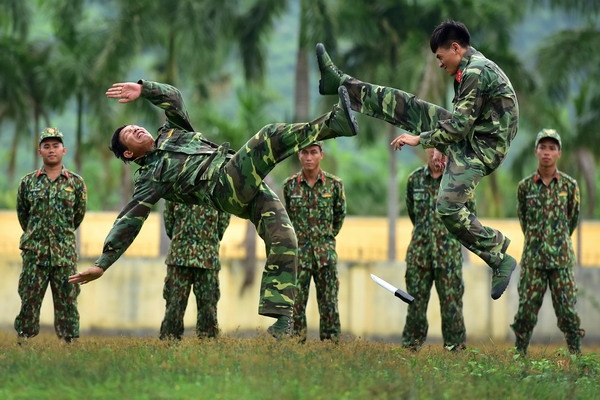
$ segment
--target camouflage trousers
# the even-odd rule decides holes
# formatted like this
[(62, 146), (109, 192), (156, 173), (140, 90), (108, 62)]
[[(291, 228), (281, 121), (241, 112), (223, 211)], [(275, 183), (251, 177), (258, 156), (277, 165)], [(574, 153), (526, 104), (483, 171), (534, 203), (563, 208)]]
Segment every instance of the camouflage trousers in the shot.
[(402, 346), (417, 350), (422, 346), (426, 339), (428, 331), (427, 310), (432, 288), (434, 284), (439, 298), (441, 317), (441, 324), (444, 347), (451, 349), (464, 349), (466, 340), (466, 331), (463, 314), (463, 304), (464, 284), (462, 276), (462, 263), (450, 260), (443, 269), (430, 266), (407, 264), (405, 278), (407, 290), (416, 300), (407, 308), (407, 315), (402, 337)]
[(255, 226), (259, 235), (265, 243), (267, 258), (262, 276), (259, 306), (259, 314), (272, 317), (285, 316), (292, 317), (296, 288), (297, 239), (291, 222), (285, 208), (277, 196), (263, 181), (269, 172), (279, 163), (315, 141), (328, 139), (338, 136), (324, 124), (330, 114), (328, 113), (309, 123), (285, 124), (271, 124), (264, 127), (249, 140), (221, 169), (216, 186), (212, 194), (212, 201), (216, 208), (251, 221)]
[(217, 315), (217, 304), (220, 298), (219, 277), (219, 270), (172, 265), (168, 265), (163, 290), (163, 297), (166, 302), (165, 314), (160, 329), (160, 339), (181, 339), (184, 332), (184, 317), (192, 287), (196, 299), (197, 311), (196, 334), (198, 338), (215, 337), (219, 334)]
[(44, 296), (49, 284), (51, 289), (54, 309), (54, 328), (57, 336), (68, 341), (79, 337), (79, 324), (80, 318), (77, 306), (77, 298), (80, 292), (80, 286), (68, 284), (68, 277), (77, 272), (76, 265), (66, 266), (40, 266), (35, 263), (35, 256), (22, 252), (23, 266), (18, 285), (18, 293), (21, 299), (21, 309), (14, 322), (14, 327), (19, 337), (33, 337), (39, 334), (40, 328), (40, 311)]
[[(456, 143), (437, 148), (446, 155), (447, 163), (439, 188), (436, 209), (448, 231), (452, 234), (469, 250), (478, 256), (492, 268), (496, 268), (501, 262), (510, 240), (497, 230), (490, 227), (483, 226), (474, 213), (470, 212), (465, 205), (472, 196), (481, 179), (492, 172), (477, 155), (468, 140), (462, 140)], [(451, 112), (441, 107), (424, 101), (411, 94), (398, 89), (370, 84), (345, 75), (343, 84), (348, 90), (351, 102), (352, 109), (363, 114), (386, 121), (405, 130), (416, 134), (435, 129), (437, 121), (448, 119), (452, 116)]]
[(564, 334), (569, 350), (576, 353), (580, 352), (580, 346), (581, 338), (585, 335), (585, 331), (580, 328), (580, 319), (576, 310), (577, 289), (572, 268), (548, 269), (539, 269), (522, 266), (518, 285), (519, 303), (518, 309), (511, 327), (516, 335), (516, 346), (519, 351), (526, 352), (538, 317), (538, 312), (542, 305), (545, 292), (549, 287), (553, 306), (557, 319), (557, 325)]
[(339, 283), (337, 265), (319, 265), (313, 260), (306, 260), (300, 257), (298, 267), (297, 291), (293, 317), (294, 321), (293, 333), (302, 340), (306, 340), (307, 334), (307, 327), (306, 308), (309, 295), (311, 279), (314, 280), (318, 309), (320, 317), (319, 332), (319, 336), (321, 340), (337, 340), (341, 333), (341, 327), (338, 306)]

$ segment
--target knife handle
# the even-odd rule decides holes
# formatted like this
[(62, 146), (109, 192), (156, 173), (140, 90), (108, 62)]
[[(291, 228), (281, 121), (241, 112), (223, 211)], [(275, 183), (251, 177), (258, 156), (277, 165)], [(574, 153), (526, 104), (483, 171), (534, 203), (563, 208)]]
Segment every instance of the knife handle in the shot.
[(403, 301), (409, 304), (413, 303), (414, 299), (414, 297), (407, 293), (399, 289), (397, 289), (394, 294), (395, 296), (399, 298)]

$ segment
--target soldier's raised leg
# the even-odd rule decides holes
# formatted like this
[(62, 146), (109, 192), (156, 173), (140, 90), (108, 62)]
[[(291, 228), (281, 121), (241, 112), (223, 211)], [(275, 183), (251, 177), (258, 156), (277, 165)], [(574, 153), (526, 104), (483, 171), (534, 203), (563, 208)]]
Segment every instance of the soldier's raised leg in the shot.
[(345, 87), (348, 92), (352, 109), (362, 114), (383, 120), (415, 134), (424, 131), (432, 130), (438, 121), (451, 118), (452, 113), (444, 108), (420, 99), (413, 95), (402, 90), (361, 81), (343, 72), (335, 66), (323, 45), (319, 43), (316, 48), (317, 59), (321, 77), (319, 83), (319, 92), (324, 95), (337, 93), (339, 85)]
[[(348, 96), (346, 91), (342, 89), (339, 94), (340, 98), (338, 104), (334, 105), (333, 110), (310, 122), (289, 124), (283, 123), (270, 124), (265, 126), (243, 145), (232, 157), (224, 167), (224, 172), (232, 183), (224, 182), (220, 186), (236, 186), (230, 195), (234, 196), (229, 201), (231, 205), (243, 208), (253, 197), (264, 179), (278, 163), (297, 153), (301, 149), (316, 141), (325, 140), (343, 136), (356, 136), (358, 127), (354, 118), (351, 114)], [(237, 215), (235, 211), (228, 208), (227, 212)]]

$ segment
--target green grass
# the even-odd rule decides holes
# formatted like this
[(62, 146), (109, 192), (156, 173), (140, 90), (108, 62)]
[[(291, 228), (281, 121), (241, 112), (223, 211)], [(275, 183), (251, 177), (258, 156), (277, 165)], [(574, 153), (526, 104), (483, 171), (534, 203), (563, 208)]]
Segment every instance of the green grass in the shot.
[(529, 357), (520, 357), (508, 346), (489, 345), (484, 348), (470, 348), (461, 352), (449, 352), (434, 344), (425, 346), (420, 352), (414, 353), (400, 348), (397, 344), (346, 338), (337, 344), (312, 340), (299, 344), (290, 340), (278, 342), (269, 337), (260, 335), (250, 338), (224, 336), (217, 340), (200, 341), (189, 336), (177, 344), (169, 344), (153, 338), (119, 337), (83, 337), (77, 343), (69, 345), (60, 342), (51, 334), (42, 334), (22, 346), (17, 346), (14, 334), (0, 333), (0, 399), (309, 399), (592, 399), (600, 392), (600, 362), (596, 353), (588, 351), (577, 357), (569, 355), (562, 348), (532, 347)]

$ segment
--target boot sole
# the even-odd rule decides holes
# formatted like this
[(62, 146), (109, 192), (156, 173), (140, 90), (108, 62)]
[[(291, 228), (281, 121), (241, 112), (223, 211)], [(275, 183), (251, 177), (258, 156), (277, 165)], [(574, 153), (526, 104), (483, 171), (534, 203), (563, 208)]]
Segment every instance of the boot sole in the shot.
[(356, 136), (358, 132), (358, 127), (357, 123), (351, 114), (351, 104), (348, 92), (346, 88), (341, 85), (338, 89), (338, 93), (344, 114), (346, 118), (349, 122), (353, 135), (351, 136)]
[(496, 300), (500, 298), (505, 291), (510, 281), (511, 276), (514, 271), (516, 267), (516, 263), (515, 262), (512, 266), (511, 270), (506, 281), (506, 283), (499, 293), (492, 293), (491, 297), (492, 297), (493, 300)]

